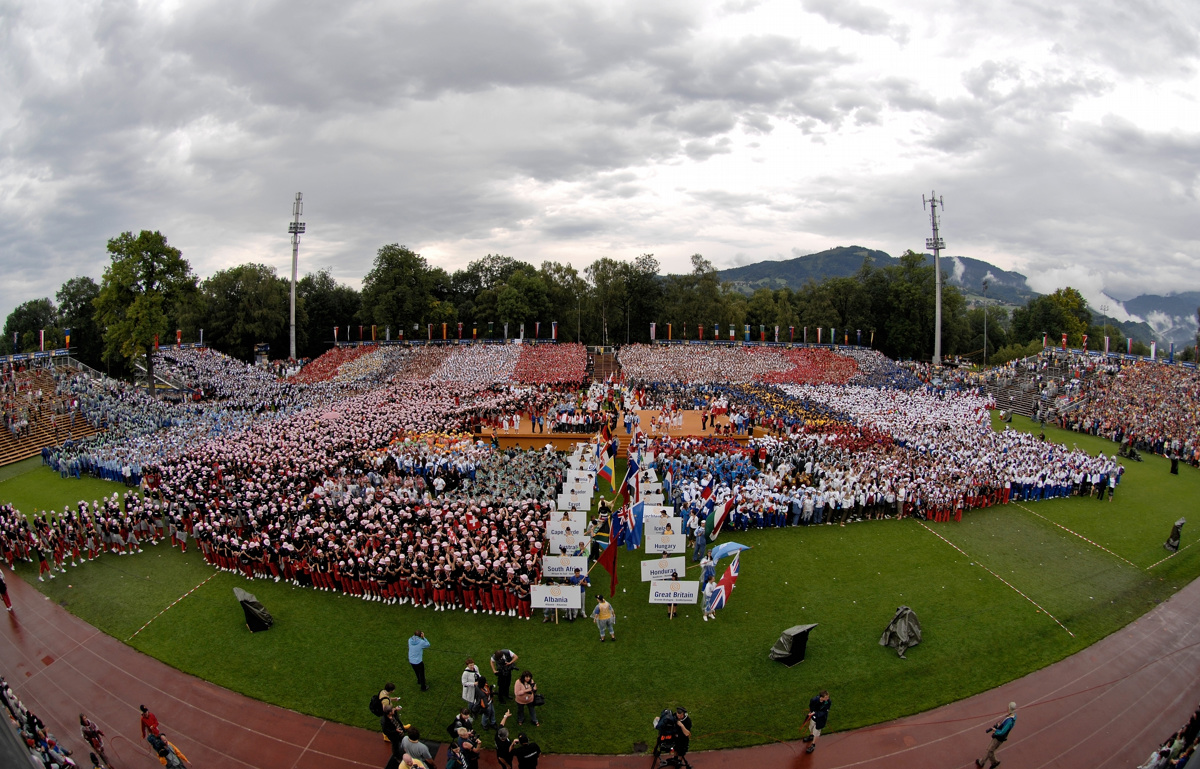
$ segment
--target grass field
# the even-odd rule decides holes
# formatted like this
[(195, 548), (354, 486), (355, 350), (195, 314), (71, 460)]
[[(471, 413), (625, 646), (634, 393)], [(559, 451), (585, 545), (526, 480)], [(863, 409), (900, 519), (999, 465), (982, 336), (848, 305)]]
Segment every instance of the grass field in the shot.
[[(728, 537), (747, 545), (738, 588), (716, 622), (703, 623), (694, 607), (684, 607), (672, 622), (663, 607), (647, 605), (647, 585), (639, 581), (640, 553), (621, 550), (616, 598), (618, 642), (601, 644), (591, 621), (545, 625), (540, 622), (395, 607), (213, 571), (194, 551), (184, 555), (161, 544), (133, 557), (105, 556), (37, 588), (85, 620), (123, 641), (189, 589), (202, 586), (127, 642), (175, 667), (260, 699), (332, 720), (371, 727), (366, 701), (385, 679), (398, 682), (406, 719), (436, 739), (461, 705), (458, 680), (466, 656), (481, 660), (498, 647), (514, 648), (548, 700), (536, 738), (550, 752), (626, 753), (651, 736), (650, 719), (665, 706), (684, 703), (694, 715), (698, 750), (796, 738), (803, 704), (820, 687), (832, 692), (831, 730), (848, 729), (917, 712), (994, 687), (1078, 651), (1128, 623), (1200, 574), (1200, 552), (1194, 527), (1184, 529), (1183, 551), (1167, 561), (1162, 546), (1172, 523), (1200, 493), (1200, 472), (1186, 467), (1172, 477), (1165, 459), (1151, 457), (1129, 467), (1112, 503), (1077, 498), (969, 512), (960, 523), (929, 525), (909, 520), (751, 532)], [(25, 510), (42, 509), (120, 489), (110, 484), (61, 480), (34, 462), (0, 484), (0, 498)], [(922, 622), (925, 640), (902, 660), (877, 642), (884, 627), (899, 604), (911, 605)], [(769, 660), (766, 653), (784, 628), (815, 621), (806, 662), (789, 669)], [(250, 635), (231, 592), (236, 585), (254, 592), (278, 620), (270, 632)], [(426, 655), (431, 691), (417, 692), (406, 658), (406, 640), (416, 628), (425, 630), (433, 645)], [(1096, 453), (1116, 448), (1107, 441), (1047, 429), (1047, 436)], [(592, 578), (607, 585), (607, 574), (596, 568)], [(32, 579), (35, 570), (23, 565), (18, 573)], [(1018, 429), (1038, 429), (1018, 417)]]

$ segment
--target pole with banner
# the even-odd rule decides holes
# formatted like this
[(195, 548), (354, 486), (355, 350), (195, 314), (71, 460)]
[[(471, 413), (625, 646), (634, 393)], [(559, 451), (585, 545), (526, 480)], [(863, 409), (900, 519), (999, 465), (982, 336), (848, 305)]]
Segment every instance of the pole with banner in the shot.
[(651, 321), (650, 326), (650, 339), (652, 342), (655, 341), (656, 335), (656, 323)]
[(1065, 331), (1062, 335), (1061, 344), (1061, 348), (1064, 352), (1067, 348), (1068, 342), (1068, 335)]
[(861, 347), (861, 329), (856, 329), (856, 345)]
[(557, 321), (553, 321), (551, 325), (552, 325), (552, 334), (551, 339), (556, 342), (557, 340)]

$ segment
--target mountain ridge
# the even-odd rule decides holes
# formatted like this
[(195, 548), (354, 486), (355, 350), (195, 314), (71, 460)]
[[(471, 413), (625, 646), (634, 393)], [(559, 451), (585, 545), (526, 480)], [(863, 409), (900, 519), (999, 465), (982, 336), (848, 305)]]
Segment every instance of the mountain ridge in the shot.
[[(851, 276), (857, 273), (866, 259), (870, 259), (873, 267), (881, 268), (900, 263), (898, 258), (880, 250), (853, 245), (837, 247), (784, 260), (770, 260), (719, 270), (718, 277), (746, 295), (761, 288), (778, 289), (786, 287), (797, 290), (810, 280), (817, 282), (830, 278)], [(1097, 325), (1109, 324), (1119, 326), (1125, 335), (1142, 342), (1157, 341), (1161, 343), (1194, 344), (1197, 327), (1196, 309), (1200, 306), (1200, 290), (1167, 295), (1144, 294), (1123, 302), (1109, 297), (1114, 305), (1124, 310), (1133, 320), (1121, 321), (1091, 308)], [(985, 261), (965, 256), (942, 256), (942, 267), (948, 284), (957, 286), (971, 303), (977, 303), (983, 296), (982, 280), (988, 279), (987, 299), (991, 303), (1017, 307), (1042, 294), (1029, 287), (1027, 275), (1014, 271), (1005, 270)], [(932, 255), (924, 254), (927, 264), (933, 261)]]

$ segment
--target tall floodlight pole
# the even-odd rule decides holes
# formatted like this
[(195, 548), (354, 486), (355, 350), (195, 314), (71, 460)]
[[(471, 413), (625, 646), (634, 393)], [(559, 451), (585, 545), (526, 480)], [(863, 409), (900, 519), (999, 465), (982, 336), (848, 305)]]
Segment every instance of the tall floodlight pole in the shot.
[(923, 194), (923, 210), (927, 203), (930, 209), (933, 238), (927, 238), (926, 248), (933, 251), (935, 258), (935, 334), (933, 360), (933, 365), (941, 365), (942, 298), (942, 282), (940, 268), (940, 251), (945, 248), (944, 242), (939, 235), (939, 223), (937, 211), (939, 205), (944, 208), (944, 202), (931, 191), (931, 197), (927, 200)]
[(290, 359), (297, 360), (296, 337), (296, 296), (298, 261), (298, 250), (301, 234), (305, 233), (305, 223), (299, 220), (303, 209), (302, 192), (296, 192), (293, 207), (293, 220), (289, 225), (288, 231), (291, 235), (293, 249), (290, 294)]
[(984, 313), (983, 322), (983, 364), (986, 368), (988, 362), (987, 353), (987, 291), (989, 286), (989, 282), (986, 278), (982, 281), (983, 297), (983, 309)]

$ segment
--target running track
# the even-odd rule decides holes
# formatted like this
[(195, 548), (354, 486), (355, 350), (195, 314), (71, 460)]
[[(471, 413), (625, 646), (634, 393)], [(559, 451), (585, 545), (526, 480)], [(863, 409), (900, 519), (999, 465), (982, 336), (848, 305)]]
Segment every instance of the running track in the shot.
[[(1011, 699), (1020, 705), (1014, 737), (999, 753), (1006, 767), (1131, 768), (1142, 762), (1156, 743), (1187, 721), (1200, 698), (1200, 583), (1199, 579), (1134, 623), (1074, 656), (994, 690), (916, 716), (822, 738), (816, 753), (806, 756), (802, 742), (785, 743), (728, 752), (692, 754), (695, 767), (723, 765), (771, 769), (787, 767), (919, 767), (923, 769), (967, 769), (988, 744), (983, 730), (998, 719)], [(356, 769), (385, 766), (389, 753), (379, 734), (324, 721), (258, 702), (175, 670), (107, 636), (50, 602), (23, 580), (9, 574), (8, 584), (16, 611), (0, 619), (0, 671), (24, 702), (87, 764), (77, 726), (78, 712), (86, 712), (106, 731), (109, 756), (118, 768), (159, 766), (138, 734), (138, 704), (147, 703), (159, 718), (164, 730), (198, 769), (265, 767), (284, 769)], [(540, 765), (549, 769), (592, 769), (598, 767), (648, 767), (646, 756), (617, 757), (546, 755)], [(720, 725), (696, 724), (701, 746), (703, 733)], [(494, 756), (486, 756), (482, 766), (496, 767)], [(837, 727), (835, 706), (830, 727)]]

